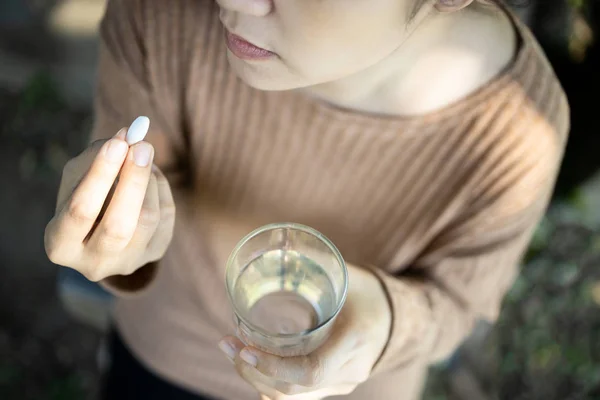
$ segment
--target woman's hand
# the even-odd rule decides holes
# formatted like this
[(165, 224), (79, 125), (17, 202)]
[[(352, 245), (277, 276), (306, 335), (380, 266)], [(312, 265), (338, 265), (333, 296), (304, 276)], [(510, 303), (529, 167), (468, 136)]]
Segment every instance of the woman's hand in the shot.
[(95, 142), (80, 155), (69, 161), (64, 169), (59, 191), (55, 215), (46, 227), (45, 246), (49, 259), (54, 263), (75, 269), (94, 282), (115, 275), (129, 275), (146, 264), (162, 258), (171, 240), (174, 225), (175, 207), (169, 184), (163, 174), (152, 164), (154, 153), (153, 147), (148, 142), (140, 142), (130, 147), (125, 140), (126, 129), (122, 129), (113, 139)]
[(234, 363), (239, 374), (252, 385), (265, 397), (272, 400), (317, 400), (328, 396), (348, 394), (368, 378), (375, 363), (381, 354), (387, 342), (391, 324), (391, 313), (388, 301), (379, 281), (370, 271), (349, 265), (349, 290), (346, 302), (337, 319), (331, 336), (320, 348), (307, 356), (289, 357), (281, 357), (269, 354), (252, 347), (247, 347), (237, 338), (231, 336), (225, 337), (218, 345)]

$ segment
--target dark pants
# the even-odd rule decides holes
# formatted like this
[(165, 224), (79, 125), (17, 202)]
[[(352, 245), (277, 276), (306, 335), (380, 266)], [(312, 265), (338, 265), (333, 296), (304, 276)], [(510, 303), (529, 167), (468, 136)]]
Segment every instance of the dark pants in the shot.
[(198, 395), (176, 386), (155, 375), (140, 363), (129, 351), (117, 333), (113, 331), (109, 336), (110, 366), (106, 375), (101, 400), (211, 400), (210, 398)]

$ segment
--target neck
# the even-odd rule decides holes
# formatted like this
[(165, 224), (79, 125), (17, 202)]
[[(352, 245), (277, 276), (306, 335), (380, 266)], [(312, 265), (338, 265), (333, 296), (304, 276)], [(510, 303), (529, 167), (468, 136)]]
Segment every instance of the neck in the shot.
[(416, 115), (432, 112), (464, 97), (477, 89), (493, 78), (512, 60), (515, 51), (514, 28), (505, 13), (484, 11), (475, 8), (453, 13), (440, 13), (430, 9), (415, 22), (408, 38), (387, 57), (371, 67), (345, 78), (307, 88), (308, 94), (339, 107), (375, 114), (400, 115)]

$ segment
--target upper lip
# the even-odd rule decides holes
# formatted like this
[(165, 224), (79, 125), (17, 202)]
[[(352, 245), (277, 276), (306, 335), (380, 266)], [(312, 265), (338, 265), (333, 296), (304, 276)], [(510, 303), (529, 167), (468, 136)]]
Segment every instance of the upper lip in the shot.
[(272, 52), (272, 51), (264, 46), (259, 45), (254, 42), (254, 41), (246, 39), (246, 38), (233, 32), (229, 31), (233, 36), (235, 36), (240, 39), (243, 40), (256, 47), (267, 51)]
[(273, 51), (266, 47), (261, 45), (256, 44), (256, 42), (252, 41), (241, 35), (235, 32), (229, 28), (223, 23), (223, 25), (226, 30), (226, 31), (240, 39), (245, 41), (249, 43), (254, 46), (270, 52), (274, 52)]

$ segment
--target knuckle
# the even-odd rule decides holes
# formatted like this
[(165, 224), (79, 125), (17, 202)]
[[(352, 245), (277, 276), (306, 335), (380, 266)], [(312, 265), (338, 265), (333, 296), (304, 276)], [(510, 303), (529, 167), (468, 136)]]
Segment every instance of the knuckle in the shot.
[(368, 373), (364, 374), (363, 374), (357, 379), (357, 383), (360, 384), (367, 382), (368, 378), (369, 380), (370, 374)]
[(127, 184), (131, 190), (145, 194), (147, 191), (149, 185), (150, 177), (145, 175), (143, 171), (137, 171), (129, 175), (127, 179)]
[(52, 262), (56, 264), (60, 264), (62, 256), (54, 239), (54, 231), (52, 227), (52, 221), (47, 226), (45, 230), (44, 237), (44, 248), (48, 258)]
[[(355, 390), (357, 385), (348, 385), (340, 389), (339, 394), (342, 395), (350, 395)], [(366, 380), (365, 378), (365, 381), (358, 382), (360, 383), (364, 383)]]
[(154, 244), (150, 241), (144, 250), (145, 258), (150, 262), (162, 259), (165, 255), (168, 249), (168, 244)]
[(96, 216), (93, 210), (86, 203), (74, 200), (72, 200), (67, 203), (65, 211), (66, 217), (70, 220), (77, 224), (87, 224), (95, 222)]
[(176, 215), (176, 208), (175, 204), (171, 204), (167, 205), (161, 205), (160, 209), (160, 213), (161, 219), (168, 220), (174, 219)]
[(276, 377), (279, 376), (280, 372), (281, 372), (279, 366), (275, 363), (264, 363), (261, 367), (262, 371), (264, 375), (272, 377)]
[(97, 268), (90, 268), (84, 271), (82, 271), (82, 274), (90, 281), (94, 282), (98, 282), (105, 278), (104, 274), (101, 271), (101, 269), (96, 267)]
[(46, 227), (44, 234), (44, 250), (49, 260), (53, 263), (61, 266), (72, 267), (72, 265), (76, 260), (75, 252), (73, 250), (75, 247), (71, 241), (64, 238), (60, 231), (60, 228), (57, 228), (57, 223), (56, 219), (52, 219)]
[(111, 252), (123, 250), (128, 245), (132, 238), (133, 234), (133, 229), (129, 228), (129, 224), (118, 221), (106, 221), (100, 232), (99, 239), (99, 245), (102, 250)]
[[(119, 273), (122, 275), (130, 275), (136, 272), (140, 267), (139, 265), (132, 264), (122, 268), (122, 272)], [(143, 263), (142, 265), (146, 264), (147, 263)]]
[(49, 260), (53, 263), (59, 265), (64, 265), (66, 260), (63, 253), (57, 248), (58, 247), (45, 245), (45, 248), (46, 254)]
[(160, 211), (147, 208), (142, 208), (138, 221), (138, 223), (142, 228), (149, 229), (155, 229), (160, 221), (161, 217)]
[(45, 251), (48, 258), (52, 263), (59, 265), (63, 265), (67, 264), (67, 259), (64, 252), (57, 246), (53, 244), (45, 244)]
[(122, 253), (110, 255), (96, 250), (87, 253), (88, 257), (84, 268), (80, 272), (89, 280), (93, 282), (98, 282), (105, 279), (110, 276), (115, 275), (127, 275), (135, 271), (131, 266), (126, 257)]

